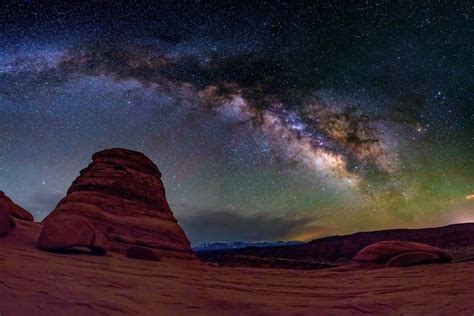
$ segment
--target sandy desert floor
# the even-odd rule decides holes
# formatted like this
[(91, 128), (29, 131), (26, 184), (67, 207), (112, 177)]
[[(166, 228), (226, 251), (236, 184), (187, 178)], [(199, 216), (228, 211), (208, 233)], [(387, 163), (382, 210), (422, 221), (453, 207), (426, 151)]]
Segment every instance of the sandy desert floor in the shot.
[(84, 254), (57, 254), (42, 252), (36, 249), (35, 241), (40, 229), (38, 224), (18, 221), (17, 226), (8, 236), (0, 238), (0, 312), (2, 316), (15, 315), (179, 315), (187, 314), (198, 315), (288, 315), (401, 314), (474, 315), (474, 262), (450, 264), (368, 270), (349, 266), (323, 270), (306, 271), (298, 270), (233, 268), (214, 267), (194, 262), (173, 261), (151, 262), (124, 258), (115, 254), (100, 257)]

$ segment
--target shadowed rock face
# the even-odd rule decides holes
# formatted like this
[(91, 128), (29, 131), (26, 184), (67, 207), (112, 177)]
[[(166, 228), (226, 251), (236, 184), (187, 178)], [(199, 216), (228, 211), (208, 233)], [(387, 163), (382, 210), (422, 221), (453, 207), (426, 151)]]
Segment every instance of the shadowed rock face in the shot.
[[(385, 264), (388, 267), (403, 267), (422, 264), (435, 263), (440, 263), (441, 258), (437, 255), (432, 253), (420, 252), (411, 252), (407, 253), (401, 254), (393, 258)], [(442, 264), (446, 262), (441, 261)]]
[(387, 266), (403, 266), (414, 265), (420, 263), (435, 262), (446, 263), (451, 261), (452, 257), (446, 252), (436, 247), (416, 242), (400, 241), (381, 241), (368, 246), (359, 251), (354, 258), (355, 261), (365, 263), (391, 263)]
[(65, 213), (57, 213), (46, 222), (38, 239), (38, 248), (46, 250), (53, 250), (60, 251), (66, 248), (75, 248), (81, 247), (89, 248), (94, 254), (105, 254), (110, 247), (108, 239), (104, 232), (99, 230), (91, 224), (87, 218), (81, 216)]
[(0, 191), (0, 210), (3, 210), (7, 212), (14, 217), (20, 219), (29, 221), (33, 221), (34, 219), (32, 215), (27, 211), (13, 202), (9, 197), (5, 195), (3, 191)]
[(129, 258), (144, 260), (155, 261), (160, 261), (160, 259), (156, 252), (149, 248), (142, 247), (138, 246), (132, 246), (126, 250), (126, 256)]
[(118, 251), (124, 253), (129, 247), (134, 245), (151, 248), (162, 257), (171, 257), (194, 258), (188, 239), (172, 213), (167, 202), (160, 172), (155, 164), (143, 154), (130, 150), (117, 148), (100, 151), (93, 155), (91, 164), (80, 172), (80, 176), (74, 180), (66, 195), (59, 203), (55, 209), (44, 221), (45, 229), (51, 221), (57, 221), (56, 214), (70, 214), (86, 218), (96, 230), (105, 234), (110, 242), (111, 250)]
[(15, 226), (15, 222), (11, 215), (7, 212), (4, 210), (0, 209), (0, 237), (6, 235), (10, 230), (12, 228)]

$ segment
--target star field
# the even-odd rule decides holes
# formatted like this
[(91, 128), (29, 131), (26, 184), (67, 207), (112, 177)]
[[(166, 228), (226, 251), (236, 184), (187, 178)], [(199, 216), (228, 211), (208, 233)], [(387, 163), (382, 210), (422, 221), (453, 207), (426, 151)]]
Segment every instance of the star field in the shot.
[(191, 1), (171, 4), (58, 4), (24, 3), (0, 7), (0, 188), (41, 220), (56, 205), (80, 170), (88, 164), (92, 153), (105, 148), (124, 147), (141, 151), (155, 161), (161, 170), (170, 205), (194, 244), (211, 241), (312, 239), (321, 236), (394, 227), (422, 227), (474, 220), (474, 187), (473, 140), (472, 4), (460, 2), (450, 5), (434, 1), (421, 4), (354, 3), (349, 6), (311, 2), (223, 1), (218, 3)]

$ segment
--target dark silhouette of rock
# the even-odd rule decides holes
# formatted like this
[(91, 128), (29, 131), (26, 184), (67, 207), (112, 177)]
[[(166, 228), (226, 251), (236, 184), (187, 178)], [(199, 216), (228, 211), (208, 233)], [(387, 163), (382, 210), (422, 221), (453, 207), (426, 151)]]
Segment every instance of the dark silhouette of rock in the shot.
[(87, 218), (76, 215), (64, 213), (58, 213), (53, 216), (47, 221), (45, 223), (38, 239), (38, 247), (43, 250), (48, 250), (57, 251), (66, 250), (72, 248), (89, 248), (93, 253), (100, 254), (105, 254), (110, 247), (108, 240), (105, 234), (91, 224)]
[(350, 263), (358, 251), (369, 245), (381, 241), (395, 240), (416, 242), (428, 244), (443, 249), (448, 249), (453, 256), (455, 260), (459, 260), (466, 256), (474, 246), (474, 223), (465, 223), (433, 228), (409, 229), (397, 229), (367, 232), (361, 232), (350, 235), (328, 237), (317, 239), (301, 245), (281, 246), (264, 248), (254, 247), (239, 249), (230, 249), (214, 251), (197, 252), (198, 257), (205, 261), (208, 258), (217, 258), (216, 254), (223, 254), (235, 256), (249, 256), (267, 258), (285, 258), (295, 260), (307, 260), (317, 262), (335, 264), (345, 264)]
[(3, 236), (7, 234), (10, 230), (12, 228), (15, 226), (15, 222), (11, 215), (6, 211), (2, 209), (0, 209), (0, 236)]
[(152, 248), (157, 251), (160, 257), (176, 257), (194, 259), (194, 254), (190, 248), (190, 244), (184, 232), (173, 215), (167, 202), (160, 172), (154, 163), (144, 155), (135, 151), (117, 148), (100, 151), (92, 156), (93, 161), (88, 167), (81, 171), (79, 177), (74, 180), (66, 195), (59, 203), (55, 209), (44, 221), (46, 227), (49, 223), (57, 221), (56, 214), (69, 214), (79, 216), (87, 219), (95, 229), (106, 232), (110, 242), (111, 250), (123, 253), (131, 246), (141, 246)]
[(411, 252), (407, 253), (401, 254), (393, 258), (385, 264), (388, 267), (403, 267), (417, 265), (421, 264), (436, 263), (447, 263), (443, 260), (437, 255), (432, 253), (418, 252)]
[(160, 258), (157, 253), (153, 250), (149, 248), (137, 246), (132, 246), (127, 249), (126, 254), (127, 257), (136, 259), (154, 261), (160, 261)]
[(29, 221), (33, 221), (34, 219), (32, 215), (27, 211), (13, 202), (3, 191), (0, 191), (0, 210), (4, 210), (6, 211), (11, 215), (16, 218)]
[[(435, 255), (440, 262), (449, 262), (453, 259), (448, 253), (436, 247), (420, 243), (403, 241), (381, 241), (368, 246), (359, 251), (354, 258), (354, 261), (366, 263), (385, 263), (402, 254), (411, 253), (426, 253)], [(398, 262), (403, 263), (403, 257), (394, 263), (394, 264)], [(407, 257), (405, 261), (409, 262), (409, 257)], [(413, 258), (414, 262), (415, 258)]]

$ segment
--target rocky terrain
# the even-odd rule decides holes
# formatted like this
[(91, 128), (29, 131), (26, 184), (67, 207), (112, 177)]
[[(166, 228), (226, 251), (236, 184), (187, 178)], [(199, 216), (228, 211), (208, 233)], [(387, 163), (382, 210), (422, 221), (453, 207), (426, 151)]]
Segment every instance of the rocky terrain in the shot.
[(351, 263), (354, 256), (363, 248), (376, 242), (394, 240), (418, 242), (449, 250), (456, 262), (474, 259), (474, 223), (465, 223), (433, 228), (415, 229), (398, 229), (369, 232), (362, 232), (350, 235), (323, 238), (311, 241), (305, 244), (262, 248), (258, 247), (250, 247), (239, 249), (230, 249), (211, 251), (200, 251), (196, 253), (201, 260), (225, 264), (235, 258), (236, 262), (242, 262), (243, 266), (247, 266), (241, 258), (251, 258), (256, 257), (269, 259), (289, 259), (297, 261), (336, 265)]
[[(3, 194), (0, 199), (0, 315), (240, 315), (245, 314), (268, 315), (289, 315), (420, 314), (474, 314), (474, 264), (467, 255), (460, 259), (472, 240), (470, 233), (474, 224), (456, 225), (433, 229), (387, 231), (328, 238), (302, 245), (268, 248), (249, 248), (217, 255), (223, 263), (197, 261), (189, 245), (189, 241), (169, 208), (158, 168), (142, 154), (124, 149), (111, 149), (94, 154), (92, 162), (73, 183), (67, 195), (42, 223), (32, 222), (33, 217)], [(408, 236), (430, 241), (431, 245), (406, 241)], [(347, 264), (338, 265), (316, 262), (322, 258), (340, 264), (342, 257)], [(281, 257), (259, 255), (268, 251)], [(447, 248), (460, 250), (453, 254)]]
[(21, 219), (27, 221), (33, 221), (33, 216), (27, 211), (13, 202), (9, 197), (5, 195), (3, 191), (0, 191), (0, 236), (6, 235), (6, 234), (17, 225), (15, 219)]
[(329, 269), (313, 270), (234, 268), (217, 267), (201, 264), (196, 261), (165, 258), (160, 262), (131, 259), (114, 252), (101, 256), (84, 253), (54, 253), (37, 250), (36, 243), (42, 224), (18, 220), (16, 227), (5, 236), (0, 238), (0, 313), (4, 316), (31, 315), (184, 315), (239, 315), (246, 314), (269, 315), (311, 315), (315, 313), (329, 315), (384, 314), (406, 314), (471, 315), (474, 311), (474, 262), (424, 265), (400, 268), (367, 269), (352, 265)]

